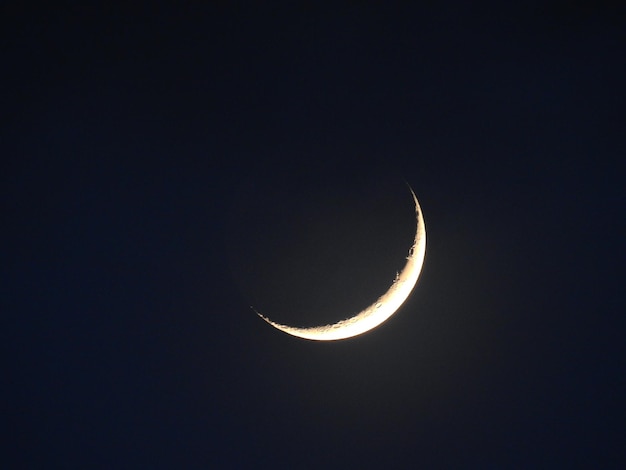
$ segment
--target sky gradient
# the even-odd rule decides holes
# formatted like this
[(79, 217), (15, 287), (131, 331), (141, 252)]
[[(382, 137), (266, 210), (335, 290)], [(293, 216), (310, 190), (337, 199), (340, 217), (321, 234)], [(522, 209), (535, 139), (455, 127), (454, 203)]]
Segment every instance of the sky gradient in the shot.
[[(619, 468), (624, 466), (624, 423), (618, 419), (624, 396), (623, 221), (624, 191), (619, 169), (625, 149), (625, 11), (607, 2), (527, 2), (518, 7), (460, 4), (394, 5), (354, 2), (328, 9), (306, 2), (250, 8), (217, 2), (210, 6), (30, 8), (21, 4), (2, 7), (2, 123), (0, 137), (2, 343), (5, 359), (3, 468), (395, 468)], [(274, 319), (306, 326), (330, 321), (376, 298), (404, 264), (415, 222), (405, 182), (413, 188), (424, 211), (428, 240), (424, 267), (416, 289), (396, 315), (371, 332), (354, 339), (322, 344), (289, 337), (259, 319), (250, 304)]]

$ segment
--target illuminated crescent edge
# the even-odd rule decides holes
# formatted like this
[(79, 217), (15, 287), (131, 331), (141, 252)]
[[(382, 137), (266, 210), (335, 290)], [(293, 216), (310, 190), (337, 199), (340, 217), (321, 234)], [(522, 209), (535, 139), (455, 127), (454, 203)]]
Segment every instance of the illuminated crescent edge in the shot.
[(408, 298), (416, 284), (420, 274), (424, 260), (426, 245), (426, 230), (423, 215), (417, 197), (409, 186), (415, 205), (415, 210), (417, 218), (417, 227), (414, 242), (409, 251), (406, 264), (403, 269), (395, 278), (390, 288), (371, 305), (353, 317), (331, 324), (320, 326), (303, 328), (284, 325), (274, 322), (257, 311), (253, 309), (261, 318), (274, 327), (288, 334), (305, 339), (320, 341), (330, 341), (344, 339), (356, 336), (372, 330), (384, 322), (394, 314)]

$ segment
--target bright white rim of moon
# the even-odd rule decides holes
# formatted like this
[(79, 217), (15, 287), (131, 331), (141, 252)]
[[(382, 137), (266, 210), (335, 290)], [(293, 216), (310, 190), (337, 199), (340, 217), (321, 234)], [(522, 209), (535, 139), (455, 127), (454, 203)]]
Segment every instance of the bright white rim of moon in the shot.
[(384, 322), (394, 314), (408, 298), (417, 283), (422, 267), (425, 255), (426, 243), (426, 233), (423, 215), (417, 197), (409, 186), (414, 201), (417, 221), (416, 235), (407, 257), (407, 261), (402, 271), (397, 275), (389, 289), (368, 307), (350, 318), (331, 324), (321, 326), (302, 328), (276, 323), (255, 310), (260, 317), (274, 327), (288, 334), (305, 339), (320, 341), (329, 341), (345, 339), (365, 333), (375, 328)]

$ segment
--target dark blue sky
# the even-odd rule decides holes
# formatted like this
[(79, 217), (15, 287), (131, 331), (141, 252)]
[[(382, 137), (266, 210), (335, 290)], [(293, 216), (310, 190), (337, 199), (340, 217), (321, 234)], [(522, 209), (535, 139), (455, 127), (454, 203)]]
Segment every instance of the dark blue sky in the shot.
[[(480, 7), (475, 5), (382, 6), (360, 1), (331, 9), (300, 2), (283, 8), (185, 5), (168, 9), (125, 7), (3, 7), (0, 39), (3, 68), (0, 148), (2, 345), (5, 359), (3, 467), (10, 468), (395, 468), (622, 468), (624, 425), (618, 418), (624, 395), (622, 248), (624, 190), (619, 168), (625, 152), (625, 11), (609, 3), (580, 1)], [(426, 260), (417, 289), (398, 313), (377, 330), (351, 340), (323, 344), (298, 340), (270, 328), (249, 309), (250, 303), (293, 322), (329, 321), (378, 295), (401, 266), (412, 236), (411, 203), (404, 181), (415, 190), (425, 214), (428, 237)]]

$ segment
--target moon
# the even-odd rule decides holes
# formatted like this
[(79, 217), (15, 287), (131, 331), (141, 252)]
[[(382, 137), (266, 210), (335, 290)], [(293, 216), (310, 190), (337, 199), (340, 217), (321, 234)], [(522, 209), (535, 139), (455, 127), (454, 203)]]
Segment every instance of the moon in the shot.
[(333, 324), (303, 328), (280, 324), (273, 321), (255, 310), (262, 319), (277, 329), (293, 336), (310, 340), (323, 341), (339, 340), (353, 337), (372, 330), (387, 320), (397, 311), (410, 295), (418, 280), (422, 267), (425, 255), (426, 243), (426, 230), (423, 215), (416, 194), (408, 186), (414, 201), (417, 224), (416, 233), (413, 244), (408, 252), (407, 261), (403, 269), (396, 277), (388, 290), (373, 303), (362, 311), (351, 317)]

